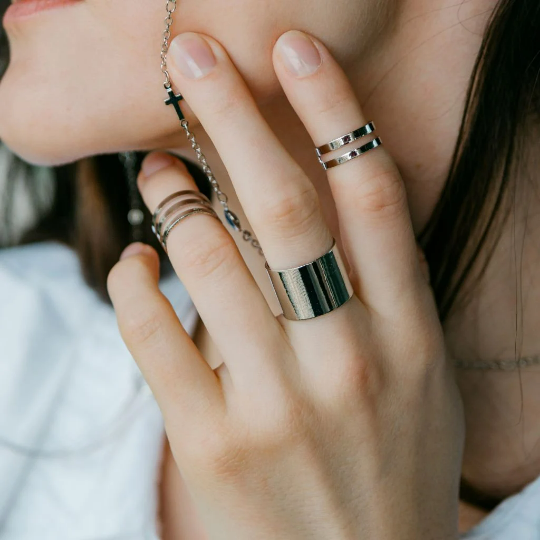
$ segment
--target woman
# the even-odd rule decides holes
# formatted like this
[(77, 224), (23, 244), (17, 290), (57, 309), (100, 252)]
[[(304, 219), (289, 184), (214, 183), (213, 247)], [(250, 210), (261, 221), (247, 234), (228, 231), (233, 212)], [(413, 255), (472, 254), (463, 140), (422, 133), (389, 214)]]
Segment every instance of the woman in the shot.
[[(539, 7), (530, 2), (484, 0), (436, 5), (425, 0), (370, 2), (278, 2), (262, 14), (259, 2), (195, 3), (185, 0), (175, 12), (167, 69), (173, 85), (186, 96), (180, 107), (195, 130), (219, 184), (243, 224), (248, 218), (272, 269), (292, 268), (324, 255), (335, 239), (349, 266), (354, 295), (325, 316), (302, 322), (275, 315), (288, 304), (276, 301), (253, 244), (238, 242), (239, 252), (221, 224), (203, 215), (168, 228), (167, 247), (172, 263), (204, 321), (195, 339), (211, 369), (191, 342), (193, 327), (159, 293), (157, 251), (136, 243), (127, 249), (107, 281), (122, 335), (160, 404), (178, 471), (168, 449), (163, 463), (163, 534), (169, 537), (254, 538), (456, 538), (460, 468), (463, 499), (475, 500), (482, 512), (461, 504), (461, 532), (481, 522), (470, 537), (533, 538), (537, 516), (531, 513), (538, 491), (537, 423), (535, 383), (535, 361), (511, 362), (538, 352), (535, 302), (516, 302), (516, 279), (529, 299), (537, 293), (534, 250), (535, 214), (530, 212), (536, 133)], [(0, 137), (13, 152), (34, 164), (59, 165), (98, 153), (166, 148), (186, 159), (194, 158), (171, 107), (163, 107), (156, 82), (155, 41), (162, 28), (163, 5), (83, 0), (24, 16), (4, 18), (12, 59), (0, 86)], [(150, 213), (173, 192), (197, 187), (182, 164), (155, 152), (145, 159), (137, 182)], [(326, 172), (312, 150), (366, 123), (372, 117), (385, 144)], [(103, 269), (119, 241), (97, 242), (95, 230), (87, 235), (101, 251), (101, 267), (85, 266), (89, 282), (104, 287)], [(445, 325), (445, 342), (415, 246), (413, 230), (422, 237), (439, 311)], [(459, 397), (452, 365), (478, 368), (478, 359), (493, 365), (508, 358), (517, 371), (458, 371)], [(81, 536), (125, 534), (129, 523), (118, 523), (116, 529), (85, 522)], [(527, 415), (517, 424), (515, 405), (524, 402)], [(12, 531), (21, 531), (21, 513), (9, 523)], [(155, 446), (145, 464), (145, 471), (156, 465)], [(85, 180), (77, 189), (97, 199)], [(467, 435), (463, 446), (462, 400)], [(82, 179), (97, 171), (81, 167)], [(523, 489), (520, 497), (495, 504)], [(56, 538), (71, 534), (58, 528)]]

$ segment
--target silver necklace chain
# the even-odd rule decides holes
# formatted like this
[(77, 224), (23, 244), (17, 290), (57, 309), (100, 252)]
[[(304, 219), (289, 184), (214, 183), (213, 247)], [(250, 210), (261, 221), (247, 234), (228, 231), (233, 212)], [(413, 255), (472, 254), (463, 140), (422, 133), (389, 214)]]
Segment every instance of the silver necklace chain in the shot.
[[(230, 226), (235, 230), (242, 233), (243, 240), (248, 242), (258, 251), (260, 255), (264, 255), (261, 246), (251, 231), (242, 228), (241, 222), (235, 213), (231, 211), (228, 205), (228, 197), (221, 189), (194, 135), (189, 128), (189, 122), (183, 117), (181, 124), (203, 170), (224, 210), (225, 217)], [(527, 367), (533, 365), (540, 365), (540, 356), (536, 357), (526, 357), (516, 360), (504, 360), (487, 362), (483, 361), (471, 361), (455, 360), (454, 363), (457, 368), (466, 369), (497, 370), (510, 371), (520, 367)], [(164, 87), (168, 92), (171, 88), (171, 82), (167, 67), (167, 57), (171, 35), (170, 29), (173, 22), (172, 15), (177, 7), (177, 0), (166, 0), (166, 8), (165, 29), (163, 35), (163, 40), (161, 50), (161, 70), (165, 77)]]
[(455, 360), (454, 363), (457, 368), (466, 369), (491, 370), (495, 371), (499, 370), (504, 371), (511, 371), (515, 370), (519, 367), (527, 367), (535, 365), (540, 365), (540, 355), (538, 356), (533, 356), (518, 358), (520, 359), (506, 360), (487, 361), (475, 360), (468, 361), (460, 360)]
[[(253, 248), (257, 249), (260, 255), (265, 256), (258, 241), (249, 230), (243, 228), (238, 217), (228, 206), (228, 197), (221, 189), (194, 135), (189, 128), (189, 123), (186, 119), (181, 117), (181, 124), (201, 166), (211, 186), (224, 210), (224, 216), (231, 227), (236, 231), (241, 233), (243, 240), (250, 243)], [(169, 41), (171, 37), (170, 29), (173, 22), (172, 13), (176, 10), (177, 4), (177, 0), (167, 0), (166, 5), (167, 16), (164, 21), (165, 25), (161, 50), (161, 70), (165, 77), (164, 87), (168, 92), (171, 100), (171, 82), (167, 67), (167, 55), (169, 48)]]

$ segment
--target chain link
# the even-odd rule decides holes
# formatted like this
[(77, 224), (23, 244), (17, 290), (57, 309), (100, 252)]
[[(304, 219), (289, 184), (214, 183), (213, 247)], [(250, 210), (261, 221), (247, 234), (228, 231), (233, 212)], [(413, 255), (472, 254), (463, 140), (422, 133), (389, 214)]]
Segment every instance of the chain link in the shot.
[(512, 371), (520, 367), (528, 367), (534, 365), (540, 365), (540, 356), (533, 356), (531, 357), (525, 357), (515, 360), (478, 361), (471, 361), (455, 360), (454, 363), (457, 368), (466, 369), (472, 369), (500, 371)]
[(223, 207), (226, 220), (234, 230), (242, 233), (242, 237), (244, 241), (249, 242), (253, 248), (257, 249), (260, 255), (264, 255), (262, 249), (257, 239), (253, 237), (251, 231), (242, 228), (240, 220), (234, 212), (229, 209), (228, 202), (228, 197), (221, 189), (200, 147), (195, 138), (194, 134), (190, 131), (188, 121), (185, 119), (180, 122), (188, 139), (191, 143), (192, 148), (196, 153), (197, 158), (213, 190), (216, 194), (218, 200)]
[(167, 67), (167, 55), (169, 48), (169, 40), (171, 36), (170, 28), (173, 22), (172, 15), (176, 9), (177, 5), (177, 0), (167, 0), (166, 4), (166, 8), (167, 16), (164, 20), (166, 26), (165, 30), (163, 34), (163, 40), (161, 50), (161, 70), (165, 77), (164, 87), (167, 89), (171, 87), (170, 78)]
[[(258, 241), (249, 230), (243, 229), (239, 217), (228, 207), (228, 197), (221, 189), (194, 135), (189, 128), (189, 123), (186, 119), (182, 119), (181, 124), (201, 166), (213, 190), (216, 194), (218, 200), (223, 207), (225, 217), (230, 226), (236, 231), (242, 233), (243, 240), (250, 243), (253, 248), (257, 249), (260, 255), (264, 256), (263, 251)], [(161, 71), (165, 75), (164, 88), (167, 90), (171, 88), (170, 78), (167, 67), (167, 55), (169, 48), (169, 42), (171, 35), (170, 29), (173, 21), (172, 14), (176, 9), (177, 5), (177, 0), (167, 0), (166, 5), (167, 16), (164, 21), (166, 26), (163, 36), (163, 41), (161, 49)]]

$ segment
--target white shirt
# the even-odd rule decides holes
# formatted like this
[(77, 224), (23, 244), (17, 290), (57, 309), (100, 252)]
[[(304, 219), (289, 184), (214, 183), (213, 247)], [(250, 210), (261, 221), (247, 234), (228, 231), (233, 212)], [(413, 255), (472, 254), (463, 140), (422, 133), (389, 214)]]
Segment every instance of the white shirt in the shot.
[[(153, 397), (120, 336), (112, 307), (102, 302), (82, 279), (76, 254), (56, 241), (0, 250), (0, 538), (8, 540), (157, 540), (159, 536), (157, 521), (157, 488), (164, 433), (162, 417)], [(540, 482), (539, 478), (518, 494), (505, 500), (482, 522), (461, 537), (468, 540), (540, 540)], [(193, 334), (198, 315), (182, 283), (173, 275), (161, 280), (160, 287), (171, 302), (188, 333)]]
[(503, 501), (483, 520), (469, 531), (460, 537), (467, 540), (540, 540), (540, 476), (519, 492)]
[[(55, 241), (0, 250), (0, 538), (11, 540), (153, 540), (158, 538), (156, 519), (159, 469), (164, 433), (162, 417), (155, 401), (120, 336), (113, 308), (101, 300), (83, 281), (77, 257), (71, 249)], [(174, 307), (184, 327), (192, 336), (198, 316), (185, 288), (175, 275), (161, 280), (160, 287)]]

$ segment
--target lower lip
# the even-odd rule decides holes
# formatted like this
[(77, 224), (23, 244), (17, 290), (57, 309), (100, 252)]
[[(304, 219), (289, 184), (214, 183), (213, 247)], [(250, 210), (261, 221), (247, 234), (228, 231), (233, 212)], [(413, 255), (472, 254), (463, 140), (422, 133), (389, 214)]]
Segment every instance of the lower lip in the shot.
[(82, 0), (22, 0), (9, 6), (4, 15), (3, 20), (3, 24), (12, 20), (18, 20), (29, 17), (39, 12), (50, 9), (70, 6), (78, 3)]

